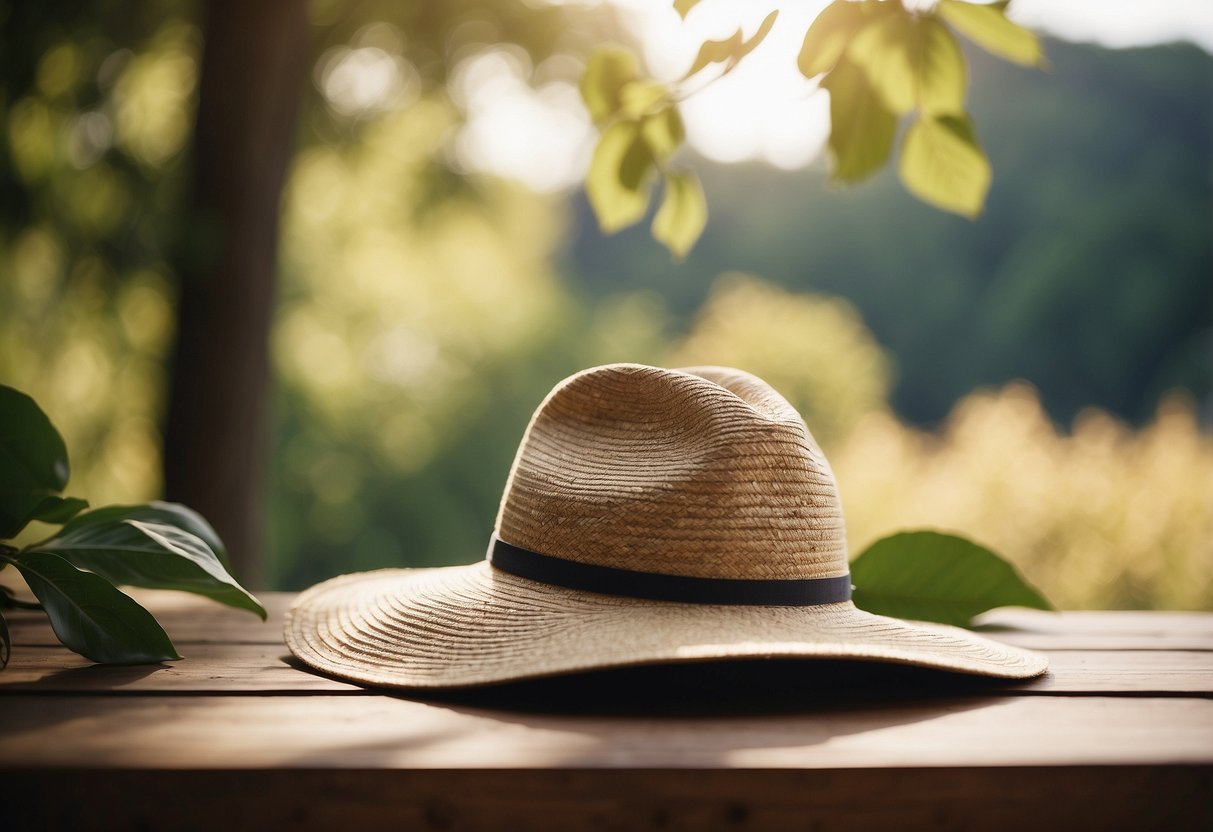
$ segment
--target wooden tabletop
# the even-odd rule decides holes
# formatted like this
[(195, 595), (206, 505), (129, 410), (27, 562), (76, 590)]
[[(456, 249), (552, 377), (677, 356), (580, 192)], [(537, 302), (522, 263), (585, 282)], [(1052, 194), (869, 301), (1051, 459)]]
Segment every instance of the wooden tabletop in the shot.
[(270, 622), (187, 596), (143, 591), (138, 596), (159, 618), (186, 659), (149, 667), (97, 667), (59, 645), (41, 613), (9, 612), (13, 659), (0, 676), (0, 819), (16, 818), (20, 829), (557, 829), (1213, 829), (1213, 614), (1001, 611), (987, 615), (982, 627), (991, 637), (1048, 653), (1052, 669), (1042, 680), (1008, 684), (894, 666), (825, 662), (759, 662), (638, 669), (427, 698), (385, 694), (310, 673), (297, 667), (281, 640), (281, 619), (292, 595), (269, 594)]

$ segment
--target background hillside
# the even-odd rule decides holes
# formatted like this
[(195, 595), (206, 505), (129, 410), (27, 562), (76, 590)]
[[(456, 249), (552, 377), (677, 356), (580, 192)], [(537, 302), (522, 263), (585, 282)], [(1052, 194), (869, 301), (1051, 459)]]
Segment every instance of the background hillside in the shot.
[(1150, 416), (1164, 391), (1181, 386), (1206, 401), (1210, 393), (1213, 301), (1213, 58), (1193, 45), (1117, 50), (1053, 41), (1046, 43), (1051, 72), (1023, 69), (970, 49), (972, 113), (996, 174), (984, 215), (976, 223), (927, 209), (903, 191), (892, 169), (859, 187), (831, 194), (823, 165), (792, 173), (758, 166), (710, 167), (703, 172), (712, 212), (708, 230), (684, 266), (674, 266), (641, 226), (612, 239), (600, 236), (584, 201), (575, 201), (575, 230), (564, 260), (575, 283), (589, 298), (644, 288), (662, 293), (675, 328), (686, 327), (720, 271), (751, 271), (792, 290), (832, 293), (850, 299), (896, 363), (892, 402), (898, 414), (916, 423), (935, 423), (972, 388), (1022, 378), (1036, 385), (1051, 416), (1066, 424), (1084, 406), (1097, 406), (1137, 423)]

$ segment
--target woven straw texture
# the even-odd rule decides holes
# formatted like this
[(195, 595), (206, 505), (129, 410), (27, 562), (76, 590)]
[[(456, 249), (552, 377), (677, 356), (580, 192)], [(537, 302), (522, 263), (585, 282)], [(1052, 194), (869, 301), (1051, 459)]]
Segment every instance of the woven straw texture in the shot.
[[(507, 543), (571, 561), (663, 574), (732, 579), (792, 579), (846, 575), (847, 552), (840, 501), (829, 464), (796, 411), (762, 380), (741, 371), (714, 367), (669, 370), (639, 365), (610, 365), (584, 371), (560, 383), (538, 408), (521, 442), (501, 503), (495, 531)], [(482, 562), (463, 567), (385, 570), (334, 578), (302, 594), (286, 618), (285, 633), (290, 650), (315, 669), (357, 682), (397, 688), (454, 688), (618, 666), (749, 657), (851, 658), (912, 664), (990, 676), (1021, 678), (1040, 674), (1048, 666), (1044, 657), (948, 627), (909, 623), (860, 612), (849, 602), (810, 606), (711, 605), (652, 601), (564, 588), (510, 575)]]

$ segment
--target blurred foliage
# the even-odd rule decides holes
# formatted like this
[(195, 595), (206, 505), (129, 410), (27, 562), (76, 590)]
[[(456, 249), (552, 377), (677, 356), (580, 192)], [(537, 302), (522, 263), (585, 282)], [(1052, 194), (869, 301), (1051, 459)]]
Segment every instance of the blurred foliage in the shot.
[(703, 238), (681, 268), (671, 268), (667, 253), (636, 229), (603, 239), (584, 203), (579, 206), (576, 234), (564, 255), (564, 267), (595, 297), (632, 289), (660, 286), (675, 328), (687, 327), (710, 291), (707, 277), (725, 271), (752, 271), (790, 290), (848, 297), (894, 360), (893, 407), (902, 418), (928, 425), (944, 418), (956, 400), (975, 387), (1026, 378), (1036, 386), (1051, 417), (1066, 424), (1085, 406), (1097, 405), (1135, 424), (1148, 421), (1165, 390), (1182, 386), (1204, 403), (1213, 391), (1213, 279), (1213, 57), (1192, 45), (1116, 50), (1053, 41), (1046, 45), (1053, 69), (1047, 74), (970, 54), (972, 110), (997, 175), (982, 218), (972, 223), (920, 207), (887, 171), (862, 187), (824, 196), (825, 172), (819, 167), (794, 173), (753, 166), (701, 167), (713, 214)]
[[(463, 63), (491, 53), (534, 77), (577, 79), (588, 44), (618, 37), (608, 15), (590, 10), (472, 1), (446, 4), (313, 3), (315, 68), (284, 206), (280, 304), (273, 342), (277, 376), (271, 564), (277, 586), (297, 589), (331, 573), (383, 566), (469, 562), (483, 551), (512, 456), (530, 413), (556, 380), (584, 366), (611, 361), (739, 364), (768, 378), (804, 411), (839, 473), (854, 548), (903, 523), (948, 525), (1002, 549), (1059, 604), (1213, 606), (1209, 588), (1210, 437), (1198, 429), (1190, 401), (1174, 398), (1138, 433), (1107, 415), (1084, 413), (1070, 435), (1053, 427), (1092, 403), (1131, 420), (1148, 420), (1163, 390), (1178, 385), (1205, 396), (1209, 307), (1209, 115), (1191, 78), (1208, 78), (1209, 56), (1185, 48), (1115, 52), (1053, 44), (1055, 76), (1043, 79), (971, 55), (976, 113), (997, 171), (985, 218), (974, 225), (916, 207), (887, 174), (862, 191), (822, 197), (823, 175), (704, 170), (717, 211), (702, 243), (677, 270), (662, 250), (627, 233), (607, 243), (586, 235), (587, 207), (467, 173), (451, 150), (461, 117), (457, 78)], [(81, 495), (98, 502), (136, 502), (156, 496), (164, 359), (173, 337), (174, 262), (200, 44), (193, 4), (0, 4), (5, 46), (0, 64), (0, 380), (33, 393), (66, 435)], [(1025, 387), (963, 397), (977, 385), (1018, 377), (1035, 382), (1049, 414)], [(938, 435), (901, 422), (948, 417)]]
[[(829, 146), (832, 176), (838, 183), (858, 183), (883, 168), (892, 153), (899, 120), (910, 115), (898, 170), (908, 192), (935, 207), (971, 218), (981, 214), (992, 175), (965, 104), (968, 87), (967, 66), (953, 28), (993, 54), (1025, 66), (1041, 66), (1045, 60), (1037, 36), (1005, 17), (1007, 3), (972, 3), (961, 0), (943, 0), (936, 6), (917, 4), (908, 9), (901, 0), (834, 0), (809, 25), (796, 61), (800, 72), (830, 94)], [(612, 234), (645, 218), (655, 177), (664, 181), (664, 197), (651, 226), (654, 238), (666, 246), (676, 260), (683, 260), (706, 227), (707, 205), (696, 173), (670, 168), (669, 160), (685, 139), (679, 103), (732, 71), (764, 42), (779, 17), (776, 8), (748, 35), (739, 27), (728, 38), (704, 41), (685, 75), (666, 85), (645, 75), (630, 52), (617, 46), (600, 47), (589, 58), (579, 86), (587, 109), (601, 132), (586, 177), (586, 194), (603, 232)], [(674, 10), (684, 21), (697, 4), (674, 0)]]
[(886, 404), (890, 380), (889, 360), (850, 302), (834, 297), (793, 294), (757, 278), (739, 273), (719, 277), (691, 330), (665, 361), (666, 366), (720, 365), (738, 367), (758, 375), (782, 393), (804, 417), (818, 441), (828, 446), (843, 438), (862, 416)]
[(1048, 418), (1033, 387), (1018, 382), (996, 391), (974, 393), (959, 401), (938, 433), (927, 433), (901, 424), (890, 413), (877, 411), (860, 421), (842, 445), (827, 449), (841, 488), (851, 550), (857, 551), (893, 530), (926, 525), (959, 531), (995, 549), (1010, 560), (1060, 608), (1154, 608), (1213, 609), (1213, 438), (1198, 427), (1191, 398), (1179, 393), (1164, 399), (1155, 418), (1137, 432), (1096, 408), (1083, 411), (1069, 432), (1059, 432)]

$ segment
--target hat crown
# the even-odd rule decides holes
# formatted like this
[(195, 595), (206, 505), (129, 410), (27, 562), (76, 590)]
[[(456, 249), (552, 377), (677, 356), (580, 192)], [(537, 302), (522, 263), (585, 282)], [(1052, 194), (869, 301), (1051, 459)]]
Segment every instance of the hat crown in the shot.
[(845, 575), (848, 570), (843, 519), (835, 478), (824, 456), (797, 411), (764, 381), (743, 371), (713, 366), (674, 370), (631, 364), (614, 364), (583, 371), (558, 384), (534, 414), (521, 443), (505, 489), (497, 522), (496, 535), (514, 546), (575, 562), (660, 574), (733, 579), (806, 579)]

